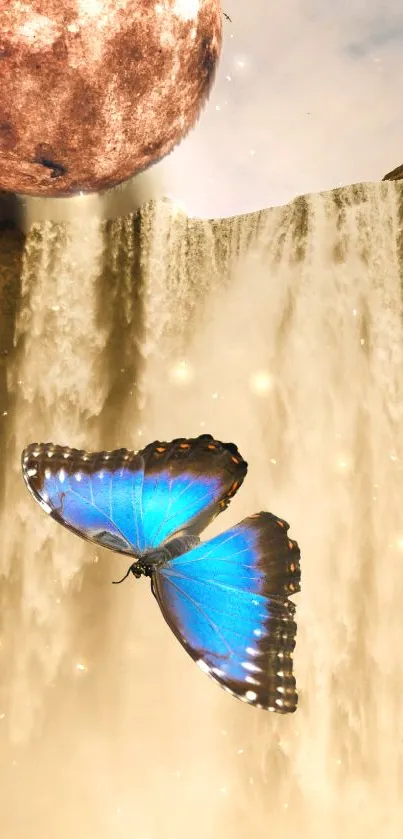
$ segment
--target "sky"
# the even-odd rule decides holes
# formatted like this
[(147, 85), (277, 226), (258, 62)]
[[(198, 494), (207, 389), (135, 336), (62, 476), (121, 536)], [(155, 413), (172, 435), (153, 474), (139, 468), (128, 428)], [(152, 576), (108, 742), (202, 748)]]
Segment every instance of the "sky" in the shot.
[(194, 130), (167, 158), (155, 167), (154, 177), (161, 177), (167, 193), (181, 203), (188, 214), (201, 217), (228, 216), (286, 203), (297, 195), (325, 190), (358, 181), (378, 181), (388, 172), (403, 162), (403, 109), (401, 100), (403, 87), (403, 6), (400, 0), (289, 0), (283, 3), (266, 0), (223, 0), (223, 8), (233, 21), (223, 20), (224, 39), (221, 60), (212, 94)]

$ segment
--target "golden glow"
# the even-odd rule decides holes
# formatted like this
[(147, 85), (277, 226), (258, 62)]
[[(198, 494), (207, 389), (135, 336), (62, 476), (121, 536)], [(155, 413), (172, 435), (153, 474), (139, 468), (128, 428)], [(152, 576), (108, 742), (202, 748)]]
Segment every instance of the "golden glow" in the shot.
[(273, 377), (266, 371), (262, 370), (258, 371), (251, 376), (249, 381), (250, 389), (258, 395), (266, 395), (272, 389), (273, 385)]
[(336, 458), (335, 463), (336, 469), (341, 473), (350, 473), (353, 467), (353, 463), (351, 458), (348, 454), (340, 453)]
[(192, 369), (189, 365), (186, 360), (180, 360), (170, 371), (169, 376), (172, 382), (179, 385), (186, 385), (190, 383), (194, 378), (194, 374)]

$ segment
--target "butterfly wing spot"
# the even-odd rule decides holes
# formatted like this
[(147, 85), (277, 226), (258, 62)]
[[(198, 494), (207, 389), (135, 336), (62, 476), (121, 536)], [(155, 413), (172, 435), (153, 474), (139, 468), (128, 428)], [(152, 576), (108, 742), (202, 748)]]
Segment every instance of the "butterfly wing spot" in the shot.
[(52, 513), (52, 509), (45, 499), (45, 495), (43, 498), (43, 499), (38, 500), (38, 502), (43, 510), (48, 514)]
[(245, 681), (248, 683), (256, 685), (260, 685), (260, 682), (253, 677), (248, 675), (245, 677)]
[(262, 669), (256, 665), (251, 662), (241, 662), (241, 666), (247, 671), (255, 673), (262, 672)]
[(255, 649), (257, 648), (252, 647), (248, 646), (245, 651), (250, 655), (253, 656), (259, 656), (259, 650)]
[(196, 661), (196, 663), (202, 671), (206, 673), (206, 674), (210, 674), (211, 670), (211, 669), (203, 659), (200, 659)]
[(34, 468), (28, 469), (27, 472), (28, 477), (34, 477), (37, 473), (37, 469), (35, 466)]
[(230, 488), (227, 494), (229, 496), (227, 497), (232, 497), (236, 492), (238, 489), (240, 485), (239, 481), (235, 481)]
[(250, 702), (254, 702), (257, 698), (257, 693), (253, 691), (249, 690), (247, 692), (246, 690), (245, 697), (246, 701)]

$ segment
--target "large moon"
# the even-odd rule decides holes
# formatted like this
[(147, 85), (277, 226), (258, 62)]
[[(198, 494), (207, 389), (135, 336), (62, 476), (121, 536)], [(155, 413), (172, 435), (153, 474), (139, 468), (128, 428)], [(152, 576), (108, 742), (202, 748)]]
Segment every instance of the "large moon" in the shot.
[(221, 46), (221, 9), (219, 0), (0, 0), (0, 189), (37, 196), (58, 196), (102, 190), (119, 184), (167, 155), (196, 122), (212, 86)]

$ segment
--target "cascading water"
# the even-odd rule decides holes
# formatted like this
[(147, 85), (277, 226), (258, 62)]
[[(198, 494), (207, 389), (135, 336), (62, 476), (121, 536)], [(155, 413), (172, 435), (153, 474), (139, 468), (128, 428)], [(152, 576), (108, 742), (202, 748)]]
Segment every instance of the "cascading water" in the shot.
[[(403, 590), (402, 456), (403, 352), (401, 285), (401, 190), (398, 185), (358, 186), (300, 200), (286, 207), (222, 222), (190, 222), (163, 203), (141, 212), (142, 259), (135, 255), (132, 220), (111, 225), (108, 275), (97, 283), (92, 249), (61, 250), (57, 270), (49, 265), (49, 235), (28, 241), (25, 264), (25, 289), (17, 328), (25, 343), (14, 363), (15, 402), (5, 509), (3, 515), (5, 593), (1, 657), (4, 701), (1, 806), (9, 839), (57, 835), (59, 839), (188, 837), (289, 837), (295, 829), (303, 839), (395, 838), (402, 834), (403, 714), (400, 701), (403, 673), (399, 652), (403, 628), (400, 606)], [(95, 551), (45, 517), (35, 506), (17, 477), (19, 448), (39, 436), (90, 447), (140, 446), (149, 440), (208, 432), (237, 444), (250, 465), (247, 480), (227, 512), (216, 520), (208, 535), (225, 528), (249, 513), (266, 508), (289, 520), (302, 549), (302, 591), (296, 599), (299, 631), (294, 661), (301, 702), (297, 714), (285, 718), (253, 710), (229, 698), (195, 668), (166, 628), (145, 582), (110, 586), (127, 564), (107, 551), (96, 551), (99, 562), (86, 568), (80, 592), (74, 584), (85, 561), (94, 559)], [(25, 742), (5, 745), (21, 731)], [(102, 251), (97, 232), (95, 251)]]
[(65, 590), (84, 562), (83, 548), (79, 543), (70, 547), (63, 532), (60, 539), (55, 538), (51, 524), (45, 517), (38, 518), (21, 493), (20, 452), (29, 439), (49, 439), (55, 436), (78, 445), (87, 439), (87, 424), (102, 408), (104, 386), (101, 377), (94, 377), (94, 365), (105, 341), (95, 327), (97, 297), (95, 284), (102, 248), (101, 225), (89, 225), (85, 235), (72, 225), (69, 235), (55, 225), (46, 223), (42, 229), (34, 227), (27, 242), (23, 267), (20, 311), (15, 335), (16, 357), (10, 372), (9, 385), (14, 405), (14, 422), (8, 445), (8, 468), (5, 509), (2, 516), (2, 573), (10, 584), (9, 601), (4, 608), (3, 636), (9, 696), (5, 700), (12, 739), (20, 740), (30, 734), (46, 686), (50, 685), (69, 644), (70, 627), (69, 610), (64, 605)]

